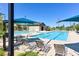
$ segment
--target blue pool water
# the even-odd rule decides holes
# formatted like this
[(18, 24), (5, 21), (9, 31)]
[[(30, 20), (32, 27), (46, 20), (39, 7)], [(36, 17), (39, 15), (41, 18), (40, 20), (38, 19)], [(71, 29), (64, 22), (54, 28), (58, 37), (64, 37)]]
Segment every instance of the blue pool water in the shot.
[(18, 35), (30, 33), (27, 31), (15, 31), (14, 34), (14, 36)]
[(52, 40), (61, 40), (66, 41), (68, 36), (68, 33), (66, 32), (47, 32), (49, 33), (44, 33), (37, 35), (36, 35), (32, 37), (40, 38), (44, 38)]
[[(66, 41), (68, 36), (68, 33), (66, 32), (62, 32), (56, 31), (58, 32), (49, 32), (43, 33), (36, 35), (35, 35), (32, 37), (38, 38), (42, 38), (52, 40), (61, 40)], [(22, 34), (26, 34), (30, 32), (26, 31), (15, 31), (14, 34), (14, 36), (21, 35)]]

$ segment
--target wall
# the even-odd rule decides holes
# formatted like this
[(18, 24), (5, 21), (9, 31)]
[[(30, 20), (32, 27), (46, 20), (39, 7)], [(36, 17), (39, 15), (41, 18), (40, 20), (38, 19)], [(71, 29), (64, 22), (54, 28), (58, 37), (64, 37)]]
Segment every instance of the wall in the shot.
[(29, 31), (40, 31), (40, 29), (41, 31), (40, 26), (29, 26)]

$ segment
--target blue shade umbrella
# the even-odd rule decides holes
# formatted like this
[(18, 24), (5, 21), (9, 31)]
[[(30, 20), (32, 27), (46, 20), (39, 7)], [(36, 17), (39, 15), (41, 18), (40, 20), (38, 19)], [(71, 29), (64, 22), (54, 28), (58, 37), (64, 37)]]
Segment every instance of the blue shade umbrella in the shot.
[(65, 46), (70, 48), (78, 52), (79, 52), (79, 48), (78, 45), (79, 47), (79, 43), (75, 43), (71, 44), (66, 44)]
[(37, 38), (28, 38), (24, 39), (25, 41), (30, 42), (41, 41), (43, 41), (41, 39)]
[[(23, 18), (17, 18), (19, 19), (14, 19), (14, 23), (38, 23), (35, 21), (33, 21), (29, 19)], [(4, 23), (8, 23), (8, 20), (3, 20)]]
[(32, 23), (17, 23), (15, 24), (22, 25), (28, 25), (29, 26), (40, 25), (40, 23), (36, 23), (34, 22)]
[(62, 20), (61, 20), (56, 23), (65, 22), (79, 22), (79, 15), (69, 18)]

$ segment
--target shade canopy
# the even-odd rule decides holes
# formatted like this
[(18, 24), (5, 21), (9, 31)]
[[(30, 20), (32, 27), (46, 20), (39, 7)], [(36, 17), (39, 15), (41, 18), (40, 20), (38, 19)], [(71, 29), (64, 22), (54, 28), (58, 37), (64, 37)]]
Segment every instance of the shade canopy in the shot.
[(56, 23), (65, 22), (79, 22), (79, 15), (69, 18), (62, 20), (61, 20)]
[[(24, 18), (20, 18), (18, 19), (14, 19), (14, 23), (36, 23), (36, 21), (34, 21)], [(8, 20), (3, 20), (4, 23), (8, 23)]]
[(2, 13), (0, 13), (0, 15), (5, 15)]
[(79, 46), (78, 48), (79, 44), (79, 41), (78, 43), (68, 44), (64, 45), (67, 46), (69, 48), (70, 48), (78, 52), (79, 52)]

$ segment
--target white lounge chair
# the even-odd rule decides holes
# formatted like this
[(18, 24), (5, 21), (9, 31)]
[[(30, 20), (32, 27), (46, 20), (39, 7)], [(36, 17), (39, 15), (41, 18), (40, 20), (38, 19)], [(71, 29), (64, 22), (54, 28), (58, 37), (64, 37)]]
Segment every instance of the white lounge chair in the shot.
[(63, 45), (58, 44), (54, 44), (55, 52), (55, 56), (65, 56), (66, 54), (65, 50), (65, 46)]

